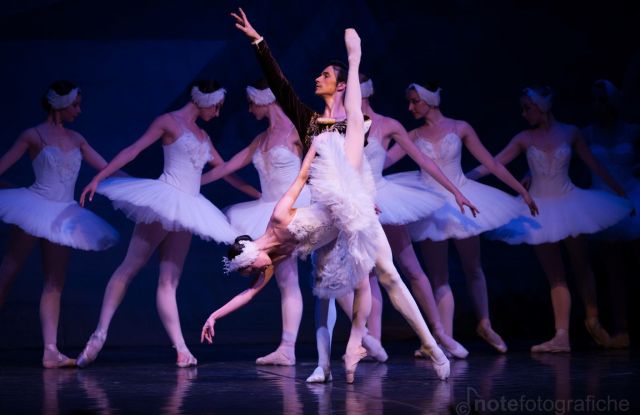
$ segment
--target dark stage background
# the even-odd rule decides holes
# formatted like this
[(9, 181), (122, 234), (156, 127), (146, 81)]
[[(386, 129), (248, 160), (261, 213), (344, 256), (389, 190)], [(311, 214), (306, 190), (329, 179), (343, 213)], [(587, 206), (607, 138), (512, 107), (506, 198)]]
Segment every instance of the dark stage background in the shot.
[[(76, 82), (83, 90), (83, 114), (74, 125), (107, 160), (138, 137), (156, 115), (180, 107), (189, 98), (185, 88), (196, 78), (216, 78), (229, 91), (220, 118), (204, 126), (225, 159), (231, 157), (267, 125), (255, 121), (248, 112), (243, 87), (261, 76), (252, 49), (244, 35), (235, 29), (229, 12), (242, 4), (255, 28), (265, 36), (280, 64), (303, 99), (320, 110), (322, 102), (313, 96), (313, 80), (330, 58), (345, 59), (342, 35), (344, 27), (356, 26), (363, 40), (363, 70), (372, 77), (377, 91), (371, 103), (378, 112), (397, 118), (409, 129), (418, 126), (407, 111), (404, 90), (409, 83), (436, 80), (442, 84), (443, 114), (471, 122), (491, 152), (499, 151), (515, 133), (526, 127), (519, 114), (518, 95), (521, 88), (530, 83), (551, 85), (556, 91), (555, 114), (559, 120), (583, 126), (589, 122), (588, 88), (595, 79), (609, 78), (625, 92), (627, 117), (637, 122), (640, 108), (640, 57), (636, 29), (639, 15), (627, 6), (610, 1), (595, 9), (578, 2), (527, 2), (423, 1), (419, 7), (402, 1), (242, 1), (117, 1), (103, 2), (38, 0), (3, 2), (0, 7), (1, 153), (6, 151), (21, 131), (43, 120), (39, 99), (51, 81), (62, 78)], [(547, 283), (530, 248), (483, 240), (483, 260), (488, 282), (494, 326), (509, 341), (550, 338), (553, 324)], [(96, 324), (106, 282), (124, 256), (133, 225), (103, 197), (97, 197), (90, 207), (121, 231), (121, 244), (103, 253), (73, 252), (63, 299), (59, 339), (61, 348), (83, 346)], [(194, 238), (177, 297), (187, 343), (198, 343), (201, 326), (208, 314), (246, 286), (247, 279), (222, 274), (221, 258), (226, 248)], [(155, 311), (155, 293), (158, 263), (155, 256), (135, 279), (113, 322), (107, 346), (168, 345), (168, 340)], [(41, 347), (38, 306), (42, 278), (39, 251), (35, 250), (0, 313), (0, 349)], [(264, 343), (266, 352), (276, 344), (280, 335), (280, 309), (278, 288), (273, 282), (253, 303), (217, 324), (216, 344)], [(475, 321), (455, 252), (451, 250), (451, 281), (457, 299), (455, 333), (462, 341), (474, 338)], [(159, 141), (124, 169), (134, 176), (157, 177), (162, 170), (162, 152)], [(309, 288), (309, 264), (302, 263), (299, 272), (306, 304), (299, 341), (313, 343), (313, 300)], [(383, 334), (385, 340), (414, 340), (409, 327), (387, 301)], [(223, 181), (202, 190), (219, 208), (248, 199)], [(15, 186), (28, 186), (34, 178), (26, 157), (2, 177)], [(589, 344), (582, 322), (584, 314), (578, 296), (574, 295), (573, 340)], [(83, 167), (77, 188), (76, 196), (95, 172)], [(589, 184), (583, 166), (574, 163), (575, 182)], [(610, 325), (606, 290), (601, 295), (603, 321)], [(347, 323), (341, 315), (335, 338), (345, 340)], [(240, 175), (257, 185), (257, 173), (248, 167)], [(1, 252), (6, 249), (8, 226), (0, 226)], [(509, 167), (518, 176), (525, 172), (524, 159)], [(392, 171), (417, 168), (410, 161), (404, 161)], [(464, 159), (465, 171), (477, 165), (467, 154)], [(638, 282), (632, 278), (628, 297), (637, 292)], [(592, 256), (598, 266), (598, 245), (593, 245)], [(505, 188), (491, 178), (484, 182)]]

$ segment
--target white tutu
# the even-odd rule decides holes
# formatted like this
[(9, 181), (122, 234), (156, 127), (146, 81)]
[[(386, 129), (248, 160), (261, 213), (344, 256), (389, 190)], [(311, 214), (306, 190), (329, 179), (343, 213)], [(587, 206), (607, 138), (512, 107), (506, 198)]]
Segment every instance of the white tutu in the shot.
[[(475, 236), (503, 225), (520, 214), (520, 205), (514, 197), (498, 189), (464, 178), (454, 182), (465, 197), (479, 210), (479, 214), (474, 218), (467, 206), (463, 214), (450, 191), (443, 190), (439, 195), (444, 198), (445, 203), (430, 216), (422, 220), (412, 223), (407, 226), (413, 241), (421, 241), (427, 239), (438, 241), (450, 239), (462, 239)], [(385, 176), (390, 181), (424, 191), (433, 192), (436, 187), (425, 181), (420, 171), (414, 171)]]
[(338, 297), (352, 291), (362, 278), (366, 278), (373, 267), (377, 253), (376, 240), (376, 228), (379, 224), (374, 208), (375, 188), (368, 163), (363, 159), (362, 173), (357, 171), (348, 164), (344, 151), (344, 137), (336, 132), (321, 133), (314, 140), (318, 154), (312, 163), (310, 175), (310, 184), (315, 205), (321, 206), (327, 213), (327, 218), (319, 223), (313, 223), (319, 219), (300, 214), (307, 208), (300, 208), (289, 226), (290, 231), (303, 246), (308, 239), (317, 242), (322, 238), (308, 238), (317, 230), (323, 234), (327, 234), (326, 225), (331, 221), (338, 232), (338, 237), (318, 251), (321, 246), (315, 246), (316, 280), (313, 293), (320, 297)]
[(52, 201), (27, 188), (0, 190), (0, 219), (4, 222), (18, 226), (28, 234), (62, 245), (78, 249), (100, 251), (112, 246), (118, 241), (118, 233), (105, 221), (90, 211), (81, 207), (74, 201)]
[(571, 156), (571, 148), (566, 142), (552, 152), (542, 151), (531, 145), (527, 150), (527, 157), (532, 175), (530, 193), (539, 208), (539, 215), (534, 218), (525, 215), (528, 210), (521, 201), (521, 217), (515, 219), (506, 225), (490, 233), (489, 237), (499, 239), (511, 244), (525, 243), (530, 244), (537, 244), (557, 242), (570, 236), (576, 236), (580, 234), (591, 234), (610, 227), (629, 215), (632, 207), (629, 201), (604, 191), (579, 189), (571, 183), (568, 174), (568, 169)]
[[(255, 239), (264, 234), (273, 211), (277, 203), (294, 181), (299, 173), (301, 161), (299, 156), (291, 151), (286, 146), (280, 145), (272, 146), (268, 151), (256, 150), (253, 157), (253, 163), (259, 174), (262, 194), (261, 198), (257, 200), (235, 204), (226, 208), (224, 212), (232, 226), (242, 234), (246, 234)], [(309, 205), (309, 192), (305, 186), (293, 207), (301, 207)]]
[(367, 145), (364, 150), (370, 165), (375, 182), (376, 190), (376, 197), (375, 202), (380, 211), (378, 218), (381, 224), (401, 225), (417, 221), (430, 215), (437, 209), (444, 205), (445, 200), (435, 192), (424, 190), (418, 190), (414, 187), (403, 186), (382, 176), (386, 156), (386, 152), (378, 139), (369, 136)]
[(517, 244), (524, 243), (533, 245), (556, 242), (572, 236), (595, 233), (613, 225), (629, 215), (631, 208), (629, 202), (623, 199), (601, 191), (580, 189), (576, 187), (571, 191), (558, 197), (534, 197), (540, 213), (534, 218), (528, 214), (529, 210), (520, 197), (517, 198), (522, 205), (521, 216), (512, 220), (507, 224), (487, 234), (491, 239), (499, 239), (511, 244)]
[(214, 240), (218, 242), (232, 243), (238, 233), (229, 223), (223, 213), (218, 209), (207, 199), (199, 193), (193, 194), (181, 190), (161, 180), (130, 178), (113, 178), (102, 181), (98, 188), (98, 192), (112, 200), (114, 207), (121, 210), (132, 220), (137, 223), (146, 223), (159, 222), (167, 231), (187, 231), (197, 235), (205, 240)]
[[(615, 241), (632, 240), (640, 238), (640, 181), (632, 175), (635, 163), (635, 153), (633, 143), (624, 141), (612, 146), (604, 146), (597, 144), (592, 144), (590, 148), (595, 157), (606, 167), (611, 175), (622, 185), (635, 209), (636, 214), (625, 218), (614, 225), (594, 235), (598, 239), (610, 241)], [(593, 188), (614, 193), (598, 175), (593, 175)]]

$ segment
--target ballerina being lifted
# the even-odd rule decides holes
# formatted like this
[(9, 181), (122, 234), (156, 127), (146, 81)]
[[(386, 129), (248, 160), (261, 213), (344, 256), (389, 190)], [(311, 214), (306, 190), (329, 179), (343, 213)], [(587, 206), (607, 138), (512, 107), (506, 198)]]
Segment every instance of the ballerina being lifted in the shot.
[[(291, 255), (305, 256), (315, 249), (320, 260), (316, 262), (316, 296), (335, 297), (350, 292), (354, 292), (353, 319), (345, 356), (346, 382), (353, 382), (357, 363), (367, 352), (361, 344), (366, 332), (365, 324), (370, 310), (371, 300), (368, 273), (373, 267), (376, 255), (375, 223), (377, 219), (374, 213), (374, 186), (365, 170), (369, 167), (363, 160), (365, 126), (361, 105), (358, 72), (361, 54), (360, 39), (354, 29), (345, 29), (345, 40), (349, 64), (345, 101), (347, 126), (345, 135), (335, 131), (321, 133), (314, 140), (302, 164), (300, 174), (275, 207), (265, 233), (254, 241), (249, 236), (240, 236), (230, 249), (225, 264), (227, 271), (238, 271), (244, 275), (257, 274), (249, 288), (212, 313), (203, 327), (201, 341), (212, 343), (216, 321), (248, 303), (269, 281), (273, 275), (273, 266)], [(295, 209), (293, 205), (309, 177), (314, 191), (314, 203), (308, 207)], [(435, 366), (440, 378), (449, 377), (449, 363), (443, 355)], [(378, 342), (373, 341), (374, 347), (381, 347)]]

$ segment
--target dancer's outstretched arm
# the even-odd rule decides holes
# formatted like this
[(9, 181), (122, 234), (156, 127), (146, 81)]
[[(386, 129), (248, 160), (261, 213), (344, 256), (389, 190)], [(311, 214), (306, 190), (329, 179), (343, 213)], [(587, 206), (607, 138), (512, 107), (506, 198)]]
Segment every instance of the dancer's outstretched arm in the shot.
[(214, 334), (214, 326), (216, 321), (242, 307), (251, 301), (271, 279), (274, 273), (274, 268), (270, 265), (266, 270), (253, 280), (251, 286), (247, 289), (234, 297), (223, 306), (212, 313), (206, 321), (203, 327), (201, 335), (201, 342), (212, 343)]
[(312, 144), (303, 161), (298, 175), (290, 187), (277, 203), (272, 214), (272, 218), (283, 223), (287, 223), (291, 217), (291, 213), (294, 208), (293, 207), (308, 180), (311, 165), (316, 154), (315, 145)]
[(344, 104), (347, 117), (347, 126), (345, 136), (345, 150), (347, 161), (355, 168), (359, 170), (362, 164), (364, 143), (364, 120), (362, 110), (362, 102), (359, 78), (359, 68), (361, 57), (361, 41), (356, 31), (352, 27), (345, 30), (344, 38), (348, 56), (348, 73)]
[(204, 185), (213, 182), (246, 166), (251, 162), (259, 141), (259, 136), (253, 140), (251, 144), (236, 154), (229, 160), (203, 174), (201, 178), (201, 184)]

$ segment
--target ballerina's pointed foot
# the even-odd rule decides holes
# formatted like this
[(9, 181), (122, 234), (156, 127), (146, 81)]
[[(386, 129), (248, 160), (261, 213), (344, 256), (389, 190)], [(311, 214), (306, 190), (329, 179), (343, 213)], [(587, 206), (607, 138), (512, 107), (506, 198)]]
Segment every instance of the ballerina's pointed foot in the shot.
[(384, 362), (388, 360), (388, 355), (384, 348), (379, 340), (369, 335), (365, 335), (363, 339), (362, 343), (367, 352), (367, 357), (370, 357), (379, 362)]
[(506, 344), (500, 336), (493, 330), (491, 326), (478, 325), (476, 330), (477, 334), (498, 351), (501, 353), (506, 353), (508, 349)]
[(436, 346), (436, 347), (431, 348), (423, 345), (418, 351), (422, 357), (430, 359), (432, 362), (437, 375), (440, 380), (447, 380), (450, 375), (450, 363), (448, 359), (440, 348)]
[(188, 368), (197, 366), (198, 362), (196, 358), (187, 350), (183, 351), (177, 351), (177, 357), (176, 366), (180, 368)]
[(469, 354), (468, 350), (453, 338), (443, 333), (438, 335), (434, 335), (439, 345), (445, 354), (448, 358), (453, 357), (460, 359), (465, 359)]
[(306, 379), (306, 383), (326, 383), (332, 381), (332, 376), (331, 372), (329, 368), (324, 368), (318, 365), (314, 370), (310, 376)]
[(570, 352), (571, 350), (569, 341), (569, 337), (566, 335), (557, 335), (550, 340), (537, 345), (531, 346), (531, 353), (563, 353)]
[(273, 352), (265, 356), (257, 358), (255, 362), (256, 365), (266, 365), (289, 366), (294, 366), (296, 363), (295, 353), (291, 352), (290, 353), (280, 348), (278, 348)]
[(589, 318), (585, 320), (585, 326), (587, 330), (597, 345), (604, 347), (608, 347), (611, 342), (611, 338), (605, 329), (601, 325), (597, 318)]
[(359, 346), (356, 352), (352, 354), (348, 352), (344, 354), (344, 360), (346, 380), (347, 383), (350, 384), (354, 383), (355, 377), (355, 372), (358, 364), (367, 354), (366, 348)]
[(54, 345), (53, 347), (47, 346), (45, 349), (44, 355), (42, 361), (43, 367), (48, 369), (55, 368), (65, 368), (76, 367), (76, 359), (72, 359), (58, 351)]
[(91, 336), (85, 347), (77, 359), (77, 366), (81, 367), (85, 367), (92, 363), (97, 357), (97, 356), (103, 347), (106, 339), (106, 334), (94, 332)]

